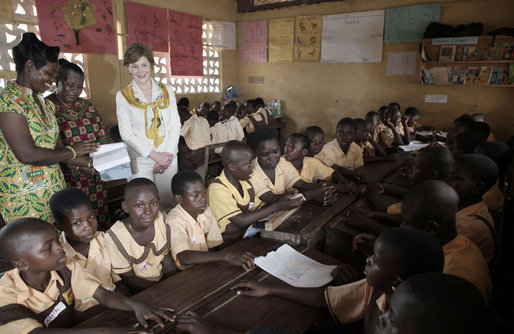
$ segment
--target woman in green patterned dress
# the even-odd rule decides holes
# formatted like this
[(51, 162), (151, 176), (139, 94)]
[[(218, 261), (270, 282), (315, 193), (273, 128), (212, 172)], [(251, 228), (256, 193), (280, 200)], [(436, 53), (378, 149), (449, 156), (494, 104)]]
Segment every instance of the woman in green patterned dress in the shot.
[(87, 166), (89, 159), (87, 155), (97, 149), (98, 144), (91, 140), (82, 142), (72, 146), (64, 146), (61, 141), (53, 104), (43, 98), (42, 93), (51, 86), (58, 68), (57, 62), (59, 51), (59, 47), (50, 47), (42, 42), (32, 33), (24, 33), (21, 42), (13, 48), (13, 56), (17, 73), (16, 80), (7, 82), (6, 88), (0, 92), (0, 212), (7, 223), (22, 217), (35, 217), (51, 222), (51, 214), (48, 203), (51, 195), (67, 186), (58, 163), (63, 162), (71, 166)]
[[(101, 119), (94, 106), (89, 102), (79, 97), (83, 89), (85, 74), (79, 66), (64, 59), (60, 59), (56, 78), (57, 82), (57, 90), (46, 98), (55, 104), (56, 117), (60, 127), (61, 139), (65, 145), (74, 144), (85, 140), (92, 139), (99, 143), (111, 143), (106, 134)], [(88, 195), (97, 214), (99, 229), (106, 231), (109, 227), (109, 214), (107, 204), (107, 191), (105, 183), (101, 179), (100, 175), (94, 168), (80, 167), (71, 170), (65, 166), (61, 166), (67, 185), (80, 189)]]

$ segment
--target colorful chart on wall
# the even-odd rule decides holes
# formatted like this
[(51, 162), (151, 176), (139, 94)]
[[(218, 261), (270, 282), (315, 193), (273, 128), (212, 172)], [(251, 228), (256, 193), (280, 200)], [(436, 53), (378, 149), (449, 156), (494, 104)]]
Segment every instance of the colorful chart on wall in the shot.
[(397, 43), (408, 43), (419, 42), (421, 41), (425, 30), (431, 22), (440, 22), (441, 14), (441, 5), (439, 2), (434, 4), (428, 4), (412, 6), (408, 6), (389, 9), (386, 10), (385, 23), (385, 36), (384, 41), (386, 44)]
[(294, 55), (295, 61), (318, 61), (320, 57), (320, 52), (322, 33), (322, 16), (298, 16), (295, 21), (295, 36)]
[(62, 52), (112, 54), (116, 54), (116, 38), (114, 26), (112, 0), (36, 0), (37, 8), (39, 19), (40, 32), (42, 41), (50, 45), (60, 46)]
[(143, 43), (150, 47), (153, 51), (168, 52), (168, 40), (167, 17), (166, 9), (157, 7), (143, 5), (138, 3), (128, 2), (126, 4), (127, 27), (128, 37), (128, 46), (136, 42)]
[(286, 18), (284, 19), (275, 19), (269, 20), (269, 30), (268, 34), (269, 44), (269, 62), (293, 62), (294, 27), (294, 18)]
[(321, 50), (321, 62), (381, 62), (382, 58), (384, 14), (384, 10), (323, 16), (323, 28)]
[(173, 11), (169, 10), (169, 27), (171, 71), (173, 76), (203, 76), (203, 59), (202, 30), (203, 18), (199, 16)]
[(264, 20), (262, 21), (244, 22), (241, 24), (242, 28), (242, 63), (267, 63), (267, 22)]

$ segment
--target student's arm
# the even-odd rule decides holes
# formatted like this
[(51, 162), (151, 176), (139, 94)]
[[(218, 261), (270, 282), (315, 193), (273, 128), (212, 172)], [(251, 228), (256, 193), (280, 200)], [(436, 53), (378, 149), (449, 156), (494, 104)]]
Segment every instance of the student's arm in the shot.
[(302, 180), (298, 180), (293, 186), (297, 189), (300, 190), (307, 200), (311, 200), (313, 199), (325, 204), (323, 205), (333, 203), (337, 199), (336, 194), (336, 189), (332, 186), (322, 186), (318, 184), (308, 183)]
[(384, 188), (384, 193), (400, 198), (403, 198), (406, 193), (408, 192), (409, 188), (404, 187), (396, 184), (386, 183), (387, 184), (382, 184), (383, 190)]
[(402, 215), (383, 213), (385, 212), (371, 211), (373, 212), (369, 212), (367, 216), (370, 218), (374, 219), (378, 219), (382, 221), (389, 226), (395, 227), (399, 227), (403, 221)]
[(411, 140), (410, 132), (409, 134), (409, 129), (407, 125), (407, 119), (403, 119), (402, 117), (402, 121), (401, 121), (404, 128), (404, 135), (402, 139), (407, 146), (410, 142)]
[(59, 328), (42, 328), (37, 328), (29, 332), (29, 334), (67, 334), (71, 333), (82, 334), (143, 334), (154, 333), (150, 330), (142, 329), (118, 328), (108, 327), (86, 328), (81, 329)]
[(246, 271), (253, 269), (255, 265), (253, 264), (254, 255), (248, 252), (238, 251), (227, 251), (223, 250), (219, 251), (209, 251), (209, 252), (189, 250), (185, 250), (177, 254), (177, 258), (182, 265), (188, 265), (199, 264), (222, 261), (229, 263), (236, 266), (240, 266)]
[(403, 139), (401, 137), (393, 124), (389, 121), (387, 121), (386, 124), (391, 130), (394, 136), (393, 145), (396, 146), (404, 145)]
[(132, 290), (142, 291), (156, 284), (156, 282), (146, 280), (135, 275), (134, 271), (132, 269), (126, 273), (120, 274), (120, 276), (125, 284)]
[(372, 137), (373, 136), (369, 136), (368, 141), (371, 143), (375, 150), (375, 157), (386, 157), (387, 155), (385, 151), (383, 149)]
[(162, 276), (161, 280), (169, 277), (179, 272), (180, 271), (175, 264), (171, 255), (171, 250), (164, 258), (162, 264)]
[(324, 288), (299, 288), (283, 285), (276, 285), (266, 284), (255, 281), (241, 281), (231, 288), (231, 290), (238, 290), (237, 294), (246, 296), (257, 297), (261, 297), (269, 295), (272, 295), (292, 300), (292, 301), (319, 308), (327, 308), (327, 306), (324, 295)]
[(176, 329), (177, 331), (195, 334), (230, 334), (243, 333), (241, 332), (237, 332), (229, 329), (213, 326), (202, 317), (199, 315), (191, 311), (189, 311), (177, 320)]

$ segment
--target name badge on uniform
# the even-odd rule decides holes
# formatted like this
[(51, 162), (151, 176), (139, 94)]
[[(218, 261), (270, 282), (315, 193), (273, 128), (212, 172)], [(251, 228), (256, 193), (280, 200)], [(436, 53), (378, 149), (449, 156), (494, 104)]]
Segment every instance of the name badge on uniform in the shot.
[(191, 242), (192, 244), (196, 244), (197, 240), (196, 241), (196, 237), (191, 237)]
[(145, 263), (147, 262), (145, 262), (141, 264), (137, 267), (139, 268), (141, 272), (143, 272), (150, 268), (151, 266), (152, 265)]
[(252, 210), (254, 206), (254, 202), (249, 202), (248, 206), (248, 210)]
[(57, 318), (60, 313), (66, 309), (66, 307), (64, 303), (63, 302), (59, 302), (53, 309), (50, 313), (44, 320), (44, 326), (47, 327), (51, 322)]

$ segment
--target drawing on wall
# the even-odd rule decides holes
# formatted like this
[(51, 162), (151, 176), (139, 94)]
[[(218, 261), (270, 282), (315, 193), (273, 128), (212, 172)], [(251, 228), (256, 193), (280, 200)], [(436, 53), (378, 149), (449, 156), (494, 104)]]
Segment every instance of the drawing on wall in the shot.
[(39, 0), (36, 2), (38, 14), (41, 37), (42, 41), (50, 45), (60, 46), (62, 52), (87, 53), (105, 53), (116, 54), (116, 38), (114, 26), (112, 2), (107, 0)]
[(267, 63), (267, 23), (264, 19), (263, 21), (243, 22), (242, 25), (242, 63)]
[(169, 10), (169, 26), (171, 71), (173, 76), (203, 76), (203, 57), (202, 30), (203, 18), (199, 16), (173, 11)]
[(295, 28), (294, 57), (295, 61), (318, 61), (320, 56), (320, 51), (322, 32), (322, 16), (302, 16), (296, 17), (295, 24)]
[(138, 3), (128, 2), (126, 4), (127, 25), (128, 39), (128, 46), (136, 42), (143, 43), (150, 47), (153, 51), (164, 52), (168, 52), (168, 40), (167, 17), (166, 9), (150, 6), (143, 5)]
[(294, 18), (286, 18), (284, 19), (277, 19), (269, 20), (269, 62), (293, 62), (294, 26)]

